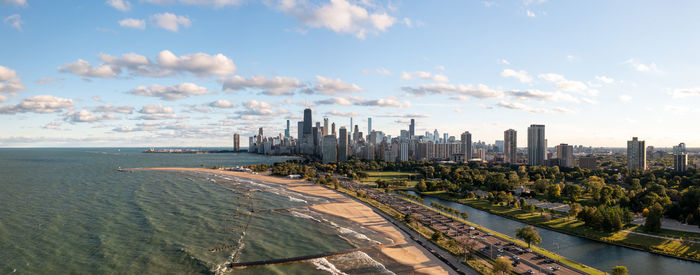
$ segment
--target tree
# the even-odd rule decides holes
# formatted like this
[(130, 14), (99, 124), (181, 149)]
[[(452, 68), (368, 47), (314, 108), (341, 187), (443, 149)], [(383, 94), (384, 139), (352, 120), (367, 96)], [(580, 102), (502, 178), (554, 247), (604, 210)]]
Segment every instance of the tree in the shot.
[(502, 274), (506, 274), (510, 273), (511, 267), (511, 261), (504, 257), (500, 257), (495, 260), (495, 261), (493, 265), (493, 269), (494, 273)]
[(403, 220), (405, 223), (410, 224), (413, 220), (412, 216), (411, 217), (410, 213), (404, 215)]
[(561, 189), (558, 184), (552, 184), (546, 188), (548, 197), (551, 199), (555, 199), (559, 197), (561, 192)]
[(612, 275), (627, 275), (628, 273), (628, 271), (626, 267), (624, 266), (615, 266), (612, 270)]
[(568, 197), (573, 201), (577, 201), (577, 200), (582, 194), (582, 190), (580, 186), (573, 184), (568, 184), (564, 187), (563, 192), (563, 194)]
[(528, 248), (532, 244), (537, 244), (541, 243), (542, 239), (534, 228), (533, 226), (527, 226), (520, 228), (516, 229), (516, 237), (528, 243)]
[(659, 203), (655, 203), (649, 211), (644, 226), (645, 230), (649, 231), (650, 232), (659, 232), (661, 228), (661, 220), (663, 213), (663, 208)]
[(574, 203), (570, 205), (569, 216), (575, 218), (581, 210), (581, 204), (577, 203)]
[(436, 242), (442, 237), (442, 233), (441, 232), (436, 230), (431, 236), (431, 241), (432, 239), (435, 243)]
[(421, 179), (416, 185), (416, 189), (420, 192), (425, 192), (427, 189), (427, 187), (425, 182), (426, 181)]

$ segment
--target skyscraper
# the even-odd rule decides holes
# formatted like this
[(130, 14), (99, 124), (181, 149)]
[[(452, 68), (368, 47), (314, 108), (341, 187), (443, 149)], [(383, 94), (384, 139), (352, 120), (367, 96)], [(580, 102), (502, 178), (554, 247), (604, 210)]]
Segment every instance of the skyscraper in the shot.
[(236, 152), (240, 151), (240, 138), (239, 134), (235, 133), (233, 136), (233, 151)]
[(323, 137), (322, 148), (322, 159), (323, 163), (337, 162), (337, 140), (335, 136), (333, 135), (327, 135)]
[(517, 131), (511, 129), (507, 129), (509, 130), (504, 131), (504, 148), (503, 148), (505, 163), (517, 163)]
[(368, 119), (368, 128), (367, 132), (369, 135), (372, 131), (372, 119), (370, 116)]
[(289, 138), (290, 136), (290, 120), (287, 120), (286, 122), (285, 137)]
[(674, 161), (674, 170), (677, 172), (685, 172), (687, 169), (687, 153), (679, 153), (673, 155)]
[(304, 136), (313, 134), (312, 133), (312, 112), (310, 108), (306, 108), (305, 110), (304, 108), (303, 129), (303, 134)]
[(304, 122), (302, 121), (298, 121), (298, 128), (297, 130), (298, 134), (297, 138), (297, 142), (299, 142), (303, 140), (303, 136)]
[(633, 139), (627, 142), (627, 156), (628, 168), (630, 171), (635, 170), (646, 170), (646, 154), (645, 141), (641, 140), (639, 141), (637, 137), (633, 137)]
[(413, 138), (415, 135), (415, 120), (413, 119), (410, 120), (409, 131), (409, 138)]
[(341, 162), (347, 161), (348, 141), (348, 135), (347, 131), (345, 127), (340, 127), (339, 131), (338, 146), (337, 155), (337, 159), (340, 163)]
[(439, 134), (436, 128), (433, 133), (433, 139), (436, 144), (439, 140)]
[(329, 135), (329, 120), (327, 117), (323, 119), (324, 123), (323, 124), (323, 135), (325, 139), (325, 136)]
[(471, 134), (467, 131), (461, 134), (461, 144), (462, 148), (461, 149), (464, 156), (463, 155), (463, 159), (466, 163), (468, 160), (473, 158), (472, 153), (472, 138)]
[(574, 167), (574, 165), (573, 146), (571, 145), (565, 144), (563, 143), (557, 146), (556, 147), (557, 157), (559, 160), (559, 166), (564, 167), (570, 167), (568, 168)]
[(331, 134), (335, 136), (336, 134), (336, 126), (334, 122), (333, 121), (331, 128), (332, 126), (332, 129)]
[(545, 129), (545, 125), (540, 125), (532, 124), (528, 129), (528, 165), (534, 166), (535, 165), (544, 165), (545, 156), (546, 152)]
[(503, 146), (504, 148), (504, 141), (502, 140), (496, 140), (494, 143), (495, 148), (495, 152), (499, 153), (503, 153), (504, 151)]

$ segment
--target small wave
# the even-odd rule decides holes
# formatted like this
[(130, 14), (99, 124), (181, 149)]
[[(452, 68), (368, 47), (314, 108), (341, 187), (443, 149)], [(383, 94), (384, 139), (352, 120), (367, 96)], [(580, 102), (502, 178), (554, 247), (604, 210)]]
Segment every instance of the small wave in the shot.
[(292, 216), (300, 218), (309, 219), (319, 222), (321, 221), (307, 214), (302, 213), (295, 211), (291, 211), (289, 212), (293, 215)]
[(302, 199), (297, 198), (290, 195), (289, 197), (288, 195), (289, 200), (291, 201), (300, 202), (307, 203), (307, 201)]
[(349, 254), (338, 256), (331, 259), (339, 266), (346, 266), (353, 269), (358, 271), (362, 270), (364, 272), (358, 272), (361, 273), (380, 274), (395, 275), (395, 273), (386, 268), (383, 264), (377, 261), (364, 252), (358, 251)]
[(325, 258), (318, 258), (311, 260), (311, 262), (316, 268), (316, 269), (325, 271), (331, 273), (329, 274), (338, 275), (347, 275), (347, 274), (338, 269), (331, 263)]

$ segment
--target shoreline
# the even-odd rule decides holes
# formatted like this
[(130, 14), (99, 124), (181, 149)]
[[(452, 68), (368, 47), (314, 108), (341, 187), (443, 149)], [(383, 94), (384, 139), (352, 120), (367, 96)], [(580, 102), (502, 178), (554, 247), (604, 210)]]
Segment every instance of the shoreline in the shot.
[(540, 228), (557, 232), (563, 234), (582, 238), (598, 242), (622, 247), (635, 250), (672, 258), (691, 262), (700, 263), (700, 259), (688, 258), (658, 251), (650, 250), (643, 247), (638, 247), (628, 244), (605, 240), (584, 235), (577, 234), (557, 228), (534, 223), (508, 215), (492, 211), (491, 209), (485, 208), (478, 205), (468, 203), (459, 201), (457, 199), (440, 197), (433, 194), (427, 194), (420, 192), (416, 192), (421, 195), (449, 201), (461, 204), (505, 218), (530, 225)]
[(278, 177), (265, 174), (253, 174), (245, 172), (218, 170), (206, 168), (166, 167), (155, 167), (151, 168), (132, 168), (127, 170), (164, 171), (180, 172), (185, 171), (202, 172), (234, 176), (236, 177), (273, 183), (287, 186), (288, 190), (328, 199), (331, 203), (309, 206), (309, 208), (322, 213), (346, 219), (377, 232), (381, 233), (384, 237), (393, 240), (392, 244), (376, 248), (377, 251), (398, 264), (411, 268), (413, 273), (422, 274), (451, 274), (456, 273), (444, 263), (431, 255), (397, 228), (389, 221), (379, 215), (371, 208), (362, 204), (342, 193), (301, 179), (291, 179)]

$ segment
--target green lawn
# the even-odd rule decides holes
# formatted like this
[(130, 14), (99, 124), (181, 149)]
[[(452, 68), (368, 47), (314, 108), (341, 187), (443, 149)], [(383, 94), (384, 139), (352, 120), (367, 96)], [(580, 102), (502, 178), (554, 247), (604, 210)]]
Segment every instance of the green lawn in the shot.
[(408, 181), (408, 186), (413, 187), (419, 181), (413, 180), (408, 180), (412, 176), (417, 176), (417, 173), (406, 172), (388, 171), (363, 171), (368, 174), (368, 177), (361, 179), (361, 182), (366, 183), (373, 183), (380, 179), (388, 181), (397, 180), (404, 180)]
[[(516, 219), (529, 224), (552, 229), (568, 234), (575, 235), (638, 248), (650, 251), (668, 254), (693, 260), (700, 260), (700, 244), (696, 243), (684, 242), (634, 234), (622, 231), (614, 232), (607, 232), (593, 229), (584, 225), (584, 222), (561, 215), (553, 215), (550, 220), (547, 219), (538, 212), (531, 213), (527, 211), (507, 206), (494, 205), (487, 201), (481, 200), (458, 198), (450, 194), (442, 192), (426, 192), (425, 195), (458, 202), (499, 215)], [(668, 230), (663, 230), (658, 236), (668, 236), (676, 238), (692, 239), (696, 242), (700, 234), (674, 231)], [(639, 226), (633, 226), (625, 229), (626, 230), (648, 234), (640, 229)]]

